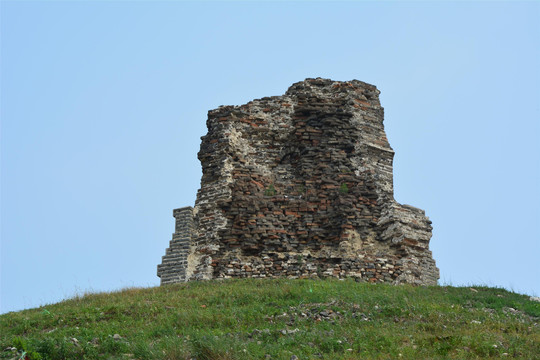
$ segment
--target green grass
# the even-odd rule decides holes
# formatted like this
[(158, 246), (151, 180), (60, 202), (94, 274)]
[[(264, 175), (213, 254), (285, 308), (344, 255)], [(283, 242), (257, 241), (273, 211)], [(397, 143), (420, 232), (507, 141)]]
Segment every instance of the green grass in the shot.
[(30, 358), (55, 359), (268, 359), (290, 359), (294, 355), (301, 359), (461, 359), (514, 357), (532, 359), (540, 356), (540, 303), (531, 301), (528, 297), (501, 289), (482, 287), (420, 287), (357, 283), (351, 280), (342, 281), (330, 280), (249, 279), (243, 280), (197, 282), (155, 288), (129, 289), (114, 293), (90, 294), (39, 308), (0, 315), (0, 359), (18, 359), (24, 349)]

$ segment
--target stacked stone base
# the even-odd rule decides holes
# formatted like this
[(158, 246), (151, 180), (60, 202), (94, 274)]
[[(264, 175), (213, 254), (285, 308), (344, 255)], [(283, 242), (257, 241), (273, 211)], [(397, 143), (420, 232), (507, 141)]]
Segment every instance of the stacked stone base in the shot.
[(173, 213), (176, 220), (175, 232), (166, 253), (162, 258), (162, 264), (158, 265), (158, 275), (161, 279), (161, 285), (183, 282), (190, 280), (241, 278), (324, 278), (328, 277), (341, 278), (353, 277), (360, 281), (375, 283), (381, 282), (398, 284), (407, 283), (418, 285), (436, 285), (439, 277), (439, 271), (428, 248), (431, 231), (430, 222), (423, 210), (410, 206), (395, 203), (387, 209), (377, 224), (385, 229), (380, 240), (374, 241), (363, 241), (353, 235), (354, 231), (344, 232), (339, 245), (333, 249), (328, 248), (318, 251), (305, 250), (300, 252), (291, 251), (285, 252), (262, 251), (258, 256), (247, 256), (240, 248), (229, 252), (223, 257), (211, 259), (214, 252), (208, 247), (199, 247), (198, 251), (202, 251), (203, 260), (208, 265), (210, 276), (198, 276), (193, 273), (193, 268), (188, 270), (188, 258), (191, 251), (198, 249), (192, 246), (197, 236), (195, 218), (192, 207), (176, 208)]

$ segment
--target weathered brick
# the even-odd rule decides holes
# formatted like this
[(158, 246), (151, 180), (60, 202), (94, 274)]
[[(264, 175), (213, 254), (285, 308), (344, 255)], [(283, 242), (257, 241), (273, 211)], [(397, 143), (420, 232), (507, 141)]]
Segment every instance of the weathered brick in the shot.
[(158, 270), (162, 284), (201, 279), (255, 276), (262, 277), (354, 276), (365, 281), (422, 284), (435, 284), (439, 275), (428, 246), (431, 235), (431, 223), (422, 210), (399, 204), (393, 198), (392, 162), (394, 154), (384, 133), (383, 114), (376, 87), (359, 81), (339, 82), (320, 78), (306, 80), (292, 85), (283, 96), (266, 97), (241, 106), (224, 106), (208, 112), (208, 134), (203, 137), (198, 156), (204, 170), (194, 212), (191, 208), (175, 209), (176, 231)]

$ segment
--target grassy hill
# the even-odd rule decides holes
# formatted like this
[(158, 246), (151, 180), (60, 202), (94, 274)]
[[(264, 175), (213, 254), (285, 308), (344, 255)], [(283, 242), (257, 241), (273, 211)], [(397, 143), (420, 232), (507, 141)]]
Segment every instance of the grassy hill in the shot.
[(196, 282), (163, 287), (125, 290), (113, 293), (91, 294), (39, 308), (0, 315), (0, 359), (38, 358), (47, 359), (354, 359), (407, 359), (540, 358), (540, 303), (532, 301), (526, 296), (499, 289), (483, 287), (419, 287), (358, 283), (351, 280), (247, 280)]

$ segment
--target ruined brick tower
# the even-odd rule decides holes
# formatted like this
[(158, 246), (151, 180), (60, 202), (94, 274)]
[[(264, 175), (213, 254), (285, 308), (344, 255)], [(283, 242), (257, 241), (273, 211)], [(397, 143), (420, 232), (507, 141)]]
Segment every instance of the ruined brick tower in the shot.
[(270, 277), (356, 277), (364, 281), (435, 285), (440, 274), (428, 248), (432, 227), (423, 210), (411, 206), (398, 204), (394, 199), (392, 165), (394, 153), (387, 140), (383, 125), (383, 112), (376, 87), (357, 80), (342, 82), (316, 78), (293, 84), (284, 95), (262, 98), (241, 106), (223, 106), (208, 112), (208, 134), (203, 136), (199, 156), (203, 173), (194, 208), (186, 207), (174, 210), (176, 230), (157, 273), (163, 284), (213, 278)]

